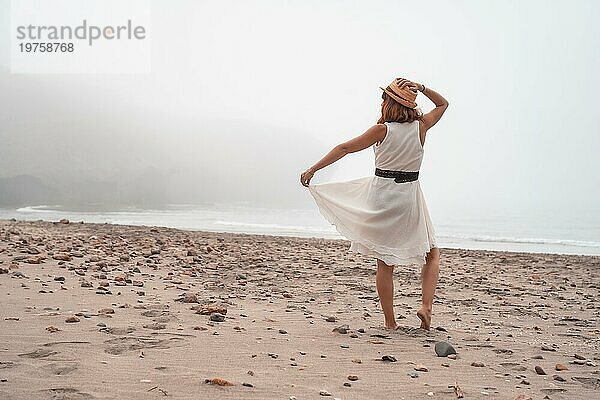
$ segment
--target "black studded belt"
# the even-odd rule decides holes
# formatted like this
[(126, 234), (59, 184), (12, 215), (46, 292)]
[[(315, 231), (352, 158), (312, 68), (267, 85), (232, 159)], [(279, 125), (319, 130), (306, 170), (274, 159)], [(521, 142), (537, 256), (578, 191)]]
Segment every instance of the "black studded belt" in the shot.
[(388, 178), (394, 178), (395, 183), (402, 183), (414, 181), (418, 179), (419, 171), (413, 172), (402, 171), (386, 170), (375, 168), (375, 176), (383, 177)]

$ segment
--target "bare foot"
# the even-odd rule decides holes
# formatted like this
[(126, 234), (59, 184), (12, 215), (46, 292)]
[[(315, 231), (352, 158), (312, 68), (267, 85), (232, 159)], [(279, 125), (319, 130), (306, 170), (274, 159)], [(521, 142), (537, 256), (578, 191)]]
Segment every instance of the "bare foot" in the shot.
[(384, 329), (389, 330), (395, 330), (399, 328), (399, 325), (397, 324), (391, 325), (385, 324)]
[(428, 308), (421, 307), (417, 313), (417, 315), (421, 321), (420, 329), (428, 330), (430, 329), (431, 321), (431, 310), (426, 309)]

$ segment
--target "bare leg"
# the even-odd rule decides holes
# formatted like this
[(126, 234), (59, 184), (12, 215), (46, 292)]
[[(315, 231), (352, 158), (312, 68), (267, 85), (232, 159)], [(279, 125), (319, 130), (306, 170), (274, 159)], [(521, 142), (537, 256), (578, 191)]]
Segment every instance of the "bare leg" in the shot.
[(421, 321), (421, 329), (430, 330), (431, 320), (432, 306), (439, 275), (439, 249), (434, 246), (426, 256), (426, 263), (422, 268), (421, 274), (422, 288), (422, 304), (417, 314)]
[(393, 266), (390, 266), (381, 260), (377, 259), (376, 287), (385, 319), (385, 327), (391, 329), (396, 329), (397, 325), (395, 319), (393, 307), (393, 295), (394, 291), (393, 282)]

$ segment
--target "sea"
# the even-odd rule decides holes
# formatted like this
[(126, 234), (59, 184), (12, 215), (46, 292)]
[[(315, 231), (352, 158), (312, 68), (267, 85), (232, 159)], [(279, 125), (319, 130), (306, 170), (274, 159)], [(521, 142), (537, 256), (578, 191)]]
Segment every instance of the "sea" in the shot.
[[(16, 208), (0, 208), (0, 219), (35, 220), (57, 221), (61, 219), (67, 219), (73, 222), (159, 226), (193, 230), (302, 237), (345, 239), (315, 209), (289, 209), (264, 208), (242, 203), (204, 203), (200, 204), (170, 204), (159, 209), (130, 207), (113, 210), (88, 208), (75, 210), (59, 205), (38, 205)], [(482, 217), (452, 214), (432, 215), (439, 247), (538, 253), (590, 255), (600, 255), (600, 217), (562, 220), (541, 215), (534, 216), (530, 213), (521, 215), (506, 215), (489, 213)]]

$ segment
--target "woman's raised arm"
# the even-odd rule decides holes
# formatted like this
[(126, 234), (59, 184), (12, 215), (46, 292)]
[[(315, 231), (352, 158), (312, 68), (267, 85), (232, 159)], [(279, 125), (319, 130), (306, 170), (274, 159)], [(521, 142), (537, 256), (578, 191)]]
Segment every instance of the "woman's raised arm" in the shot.
[(447, 108), (449, 104), (447, 100), (441, 95), (432, 89), (428, 88), (421, 84), (417, 84), (419, 85), (419, 90), (433, 102), (437, 106), (428, 113), (422, 116), (422, 121), (426, 130), (434, 126), (441, 118)]

